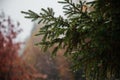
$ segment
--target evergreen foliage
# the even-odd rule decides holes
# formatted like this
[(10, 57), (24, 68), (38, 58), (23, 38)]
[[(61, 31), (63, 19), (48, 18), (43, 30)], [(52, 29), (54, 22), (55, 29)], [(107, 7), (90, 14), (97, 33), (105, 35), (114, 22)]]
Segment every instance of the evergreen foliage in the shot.
[(111, 80), (120, 79), (120, 63), (119, 65), (120, 57), (120, 50), (119, 52), (120, 44), (120, 9), (120, 1), (118, 0), (96, 0), (91, 2), (87, 2), (80, 0), (79, 3), (75, 3), (70, 0), (63, 0), (65, 1), (60, 1), (58, 2), (64, 5), (63, 7), (65, 15), (68, 18), (64, 19), (62, 16), (56, 17), (54, 16), (54, 12), (52, 8), (44, 9), (42, 9), (42, 13), (38, 14), (30, 10), (27, 12), (22, 11), (22, 13), (27, 14), (26, 18), (32, 18), (33, 21), (38, 19), (40, 24), (41, 22), (45, 24), (40, 30), (37, 36), (42, 35), (44, 36), (42, 40), (38, 45), (42, 45), (45, 50), (55, 45), (57, 46), (54, 49), (52, 54), (56, 56), (56, 52), (60, 49), (65, 47), (66, 51), (63, 55), (68, 56), (72, 57), (70, 58), (73, 62), (73, 70), (76, 71), (82, 68), (83, 69), (85, 74), (86, 80)]

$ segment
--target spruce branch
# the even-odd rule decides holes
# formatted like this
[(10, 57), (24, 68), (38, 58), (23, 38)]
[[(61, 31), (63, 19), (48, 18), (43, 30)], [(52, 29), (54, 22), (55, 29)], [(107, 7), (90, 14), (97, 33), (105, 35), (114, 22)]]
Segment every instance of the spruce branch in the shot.
[[(55, 47), (53, 51), (53, 55), (56, 55), (57, 51), (62, 48), (66, 48), (64, 49), (66, 50), (64, 54), (66, 56), (71, 56), (71, 58), (70, 58), (73, 62), (72, 67), (73, 65), (72, 69), (76, 71), (76, 70), (83, 69), (85, 73), (85, 77), (89, 79), (90, 80), (111, 80), (112, 78), (116, 79), (116, 78), (120, 79), (120, 66), (119, 62), (120, 60), (119, 56), (120, 39), (119, 34), (120, 36), (120, 18), (119, 13), (120, 15), (120, 10), (117, 10), (120, 8), (119, 3), (119, 1), (102, 0), (98, 0), (90, 2), (84, 2), (80, 0), (79, 3), (75, 3), (71, 0), (63, 0), (65, 1), (60, 1), (58, 2), (64, 5), (63, 7), (65, 16), (67, 16), (67, 19), (63, 19), (65, 18), (61, 16), (55, 17), (54, 14), (55, 14), (52, 8), (42, 9), (41, 13), (39, 15), (32, 11), (24, 12), (24, 11), (21, 13), (27, 14), (26, 18), (30, 18), (34, 20), (38, 20), (40, 24), (41, 23), (45, 23), (44, 24), (37, 35), (37, 36), (42, 35), (43, 35), (43, 39), (42, 40), (39, 44), (43, 46), (44, 50), (46, 50), (50, 47)], [(90, 10), (88, 9), (92, 7), (95, 10)], [(84, 10), (84, 7), (87, 7), (87, 9)], [(115, 7), (117, 6), (118, 8)]]

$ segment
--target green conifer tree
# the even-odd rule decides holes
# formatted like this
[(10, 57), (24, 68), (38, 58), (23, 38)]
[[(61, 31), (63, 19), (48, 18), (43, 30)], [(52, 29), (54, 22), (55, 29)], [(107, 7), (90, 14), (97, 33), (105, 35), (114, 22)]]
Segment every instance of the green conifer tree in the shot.
[[(62, 48), (66, 48), (66, 52), (63, 55), (68, 56), (72, 57), (70, 58), (73, 63), (72, 68), (74, 71), (78, 71), (79, 69), (83, 69), (85, 76), (86, 80), (111, 80), (120, 79), (120, 62), (119, 64), (120, 58), (120, 49), (119, 51), (120, 45), (120, 4), (119, 6), (120, 2), (119, 0), (96, 0), (91, 2), (87, 2), (80, 0), (79, 3), (75, 3), (70, 0), (66, 0), (62, 1), (59, 1), (59, 3), (63, 4), (64, 13), (67, 18), (63, 18), (62, 16), (56, 17), (54, 16), (54, 12), (52, 8), (44, 9), (42, 9), (42, 13), (38, 14), (30, 10), (27, 12), (22, 11), (22, 13), (27, 14), (26, 18), (31, 18), (32, 20), (33, 21), (38, 19), (39, 23), (43, 23), (46, 25), (42, 26), (42, 27), (37, 35), (42, 35), (44, 36), (42, 40), (38, 45), (42, 45), (45, 50), (46, 50), (50, 47), (56, 45), (56, 46), (51, 54), (56, 55), (57, 51)], [(62, 37), (60, 36), (63, 35)]]

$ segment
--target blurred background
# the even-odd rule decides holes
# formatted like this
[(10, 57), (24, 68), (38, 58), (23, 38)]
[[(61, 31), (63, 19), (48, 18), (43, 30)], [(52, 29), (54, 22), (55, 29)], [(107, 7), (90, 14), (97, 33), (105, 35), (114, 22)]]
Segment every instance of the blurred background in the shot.
[[(31, 20), (25, 19), (23, 14), (21, 14), (21, 11), (25, 11), (30, 10), (34, 11), (38, 13), (41, 11), (41, 8), (45, 8), (50, 7), (56, 12), (55, 16), (61, 15), (64, 16), (63, 14), (62, 5), (57, 3), (57, 0), (0, 0), (0, 43), (0, 80), (22, 80), (26, 79), (27, 80), (84, 80), (80, 72), (79, 73), (77, 72), (73, 73), (70, 69), (70, 63), (63, 55), (64, 50), (59, 51), (57, 56), (54, 58), (51, 57), (50, 52), (52, 49), (52, 48), (49, 50), (45, 52), (43, 52), (40, 48), (40, 47), (34, 45), (35, 43), (40, 41), (42, 37), (43, 36), (35, 37), (37, 36), (33, 36), (39, 31), (39, 28), (44, 24), (38, 24), (34, 22), (31, 22)], [(76, 0), (75, 0), (76, 2), (78, 1)], [(2, 54), (5, 53), (7, 54)], [(5, 57), (2, 56), (4, 55)]]

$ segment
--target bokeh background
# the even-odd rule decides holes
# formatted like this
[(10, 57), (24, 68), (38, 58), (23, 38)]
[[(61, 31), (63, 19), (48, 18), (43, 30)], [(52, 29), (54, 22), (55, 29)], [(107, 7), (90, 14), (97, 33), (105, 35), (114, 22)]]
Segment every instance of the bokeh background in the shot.
[[(42, 36), (36, 37), (38, 36), (35, 36), (39, 30), (39, 28), (44, 24), (37, 24), (37, 22), (31, 22), (31, 20), (25, 19), (23, 13), (22, 15), (21, 11), (26, 11), (30, 10), (34, 11), (38, 13), (42, 10), (40, 9), (43, 8), (52, 7), (55, 12), (55, 16), (61, 15), (64, 16), (62, 8), (62, 5), (57, 3), (57, 0), (0, 0), (0, 44), (0, 65), (0, 80), (84, 80), (82, 73), (82, 71), (76, 72), (72, 72), (70, 69), (70, 63), (67, 58), (66, 59), (63, 55), (64, 50), (60, 50), (55, 58), (52, 58), (50, 54), (54, 47), (45, 52), (43, 52), (39, 46), (35, 46), (34, 44), (40, 41), (42, 37)], [(22, 31), (17, 31), (16, 26), (19, 26), (19, 29), (22, 29)], [(77, 0), (72, 0), (75, 2), (77, 2)], [(2, 31), (5, 30), (6, 32)], [(17, 33), (19, 32), (20, 34)], [(5, 57), (2, 56), (4, 55)]]

